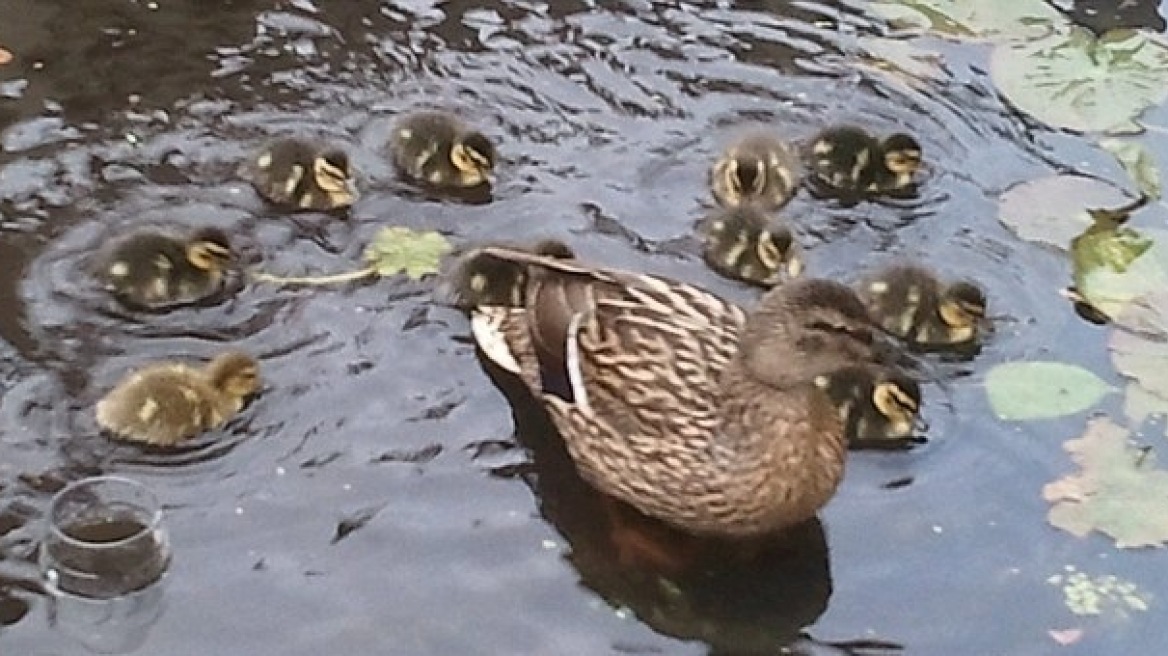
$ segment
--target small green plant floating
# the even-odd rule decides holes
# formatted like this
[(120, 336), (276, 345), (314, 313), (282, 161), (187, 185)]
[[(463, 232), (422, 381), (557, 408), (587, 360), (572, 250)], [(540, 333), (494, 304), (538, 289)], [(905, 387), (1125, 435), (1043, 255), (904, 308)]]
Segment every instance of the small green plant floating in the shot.
[(393, 226), (380, 229), (365, 250), (362, 258), (365, 266), (355, 270), (334, 274), (315, 276), (279, 276), (255, 270), (251, 275), (255, 281), (289, 285), (310, 285), (315, 286), (337, 284), (378, 276), (388, 276), (403, 272), (412, 279), (417, 280), (428, 274), (436, 273), (442, 256), (451, 251), (451, 245), (440, 233), (433, 231), (415, 231), (406, 227)]

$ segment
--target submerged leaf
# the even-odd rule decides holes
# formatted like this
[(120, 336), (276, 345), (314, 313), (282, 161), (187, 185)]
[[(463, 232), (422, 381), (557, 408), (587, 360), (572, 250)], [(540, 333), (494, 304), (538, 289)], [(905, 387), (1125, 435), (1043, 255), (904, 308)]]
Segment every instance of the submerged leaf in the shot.
[(1113, 30), (1098, 38), (1085, 28), (1076, 27), (1027, 43), (1001, 44), (995, 47), (991, 61), (991, 75), (997, 86), (1013, 105), (1050, 125), (1081, 131), (1134, 132), (1141, 128), (1133, 122), (1145, 109), (1158, 104), (1168, 96), (1168, 46), (1157, 36), (1131, 30)]
[(1159, 169), (1152, 154), (1146, 147), (1139, 143), (1114, 139), (1104, 139), (1099, 144), (1111, 153), (1135, 182), (1141, 193), (1153, 199), (1161, 199), (1162, 191)]
[(999, 418), (1007, 420), (1026, 420), (1059, 417), (1082, 411), (1092, 406), (1111, 390), (1111, 386), (1090, 371), (1077, 366), (1059, 362), (1037, 361), (1005, 363), (995, 366), (987, 373), (985, 384), (991, 407)]
[(1117, 317), (1129, 303), (1142, 296), (1168, 287), (1168, 230), (1148, 230), (1143, 233), (1124, 227), (1112, 227), (1089, 230), (1072, 241), (1073, 279), (1076, 289), (1092, 306), (1111, 318)]
[(1064, 447), (1082, 470), (1044, 486), (1043, 497), (1054, 504), (1048, 513), (1048, 522), (1081, 538), (1096, 529), (1112, 537), (1120, 548), (1160, 546), (1168, 541), (1168, 471), (1155, 467), (1155, 455), (1148, 449), (1133, 448), (1128, 442), (1128, 431), (1105, 417), (1092, 420), (1082, 438), (1067, 441)]
[(1020, 237), (1027, 240), (1050, 245), (1060, 249), (1067, 249), (1074, 238), (1092, 226), (1094, 222), (1089, 210), (1115, 207), (1127, 204), (1130, 200), (1121, 189), (1107, 182), (1093, 178), (1073, 175), (1057, 175), (1025, 182), (1010, 188), (1000, 198), (999, 219)]
[[(1100, 615), (1106, 610), (1122, 613), (1132, 610), (1137, 611), (1147, 611), (1149, 607), (1148, 600), (1135, 584), (1112, 575), (1103, 575), (1092, 577), (1069, 566), (1065, 575), (1061, 574), (1050, 577), (1047, 582), (1061, 587), (1064, 594), (1064, 601), (1069, 610), (1078, 615)], [(1077, 641), (1081, 635), (1080, 629), (1061, 632), (1072, 641)], [(1061, 640), (1052, 629), (1051, 635), (1062, 644)]]
[(1139, 298), (1123, 310), (1116, 319), (1116, 328), (1111, 335), (1109, 346), (1115, 367), (1123, 375), (1133, 380), (1149, 393), (1163, 400), (1168, 398), (1168, 292), (1162, 291)]
[(424, 275), (437, 272), (442, 256), (451, 250), (451, 246), (444, 236), (434, 231), (419, 232), (403, 227), (394, 226), (381, 229), (365, 250), (364, 259), (381, 276), (392, 275), (404, 270), (410, 278), (419, 279)]
[(1042, 0), (886, 0), (871, 4), (871, 10), (894, 26), (924, 29), (959, 39), (1032, 39), (1050, 33), (1054, 25), (1064, 23), (1065, 18)]

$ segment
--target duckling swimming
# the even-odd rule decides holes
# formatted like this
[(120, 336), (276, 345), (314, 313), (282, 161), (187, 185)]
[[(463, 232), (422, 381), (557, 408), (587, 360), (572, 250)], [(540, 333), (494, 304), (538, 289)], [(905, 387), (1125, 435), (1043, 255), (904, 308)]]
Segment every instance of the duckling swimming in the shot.
[(489, 177), (497, 158), (496, 148), (484, 134), (467, 126), (450, 113), (436, 111), (420, 111), (405, 116), (394, 126), (390, 142), (390, 148), (395, 165), (405, 177), (440, 188), (474, 188), (489, 182)]
[(918, 416), (922, 397), (918, 383), (898, 370), (884, 367), (856, 365), (844, 367), (833, 372), (816, 377), (816, 385), (825, 390), (836, 405), (845, 424), (845, 432), (851, 448), (879, 446), (883, 448), (894, 447), (904, 448), (925, 440), (913, 434), (922, 426)]
[(202, 369), (175, 362), (161, 362), (146, 367), (128, 376), (95, 405), (98, 426), (120, 439), (162, 446), (173, 446), (199, 433), (220, 427), (241, 410), (245, 400), (259, 389), (258, 362), (248, 354), (237, 351), (228, 351), (218, 355)]
[[(482, 306), (523, 307), (528, 280), (527, 269), (496, 258), (471, 256), (460, 260), (452, 274), (443, 281), (436, 293), (444, 302), (464, 310)], [(575, 259), (575, 253), (566, 243), (555, 239), (544, 239), (529, 247), (518, 249), (538, 255), (565, 260)]]
[(855, 198), (879, 195), (899, 195), (912, 192), (914, 178), (921, 165), (922, 151), (919, 143), (913, 136), (903, 133), (896, 133), (881, 141), (861, 128), (850, 126), (839, 126), (822, 131), (812, 140), (809, 157), (810, 180), (813, 185), (824, 191), (846, 198)]
[(874, 319), (888, 331), (915, 346), (929, 348), (956, 346), (974, 342), (983, 326), (986, 312), (987, 302), (984, 292), (974, 283), (966, 281), (945, 284), (926, 268), (912, 265), (895, 265), (886, 268), (862, 283), (860, 292)]
[(227, 234), (218, 228), (204, 227), (185, 237), (178, 237), (164, 232), (147, 230), (132, 234), (114, 245), (99, 261), (96, 274), (105, 289), (125, 304), (138, 308), (155, 309), (199, 302), (222, 290), (226, 271), (231, 265), (233, 256)]
[(793, 197), (802, 174), (801, 166), (797, 157), (783, 141), (770, 135), (756, 133), (744, 137), (729, 146), (714, 163), (710, 173), (710, 184), (715, 199), (724, 207), (735, 208), (745, 204), (751, 204), (766, 211), (779, 209)]
[(803, 268), (800, 250), (791, 231), (784, 226), (770, 226), (767, 216), (752, 205), (717, 211), (705, 218), (698, 227), (703, 240), (703, 256), (708, 265), (720, 275), (764, 287), (772, 287), (785, 277), (798, 277)]
[(305, 210), (327, 211), (348, 207), (356, 201), (358, 195), (348, 154), (340, 148), (305, 139), (287, 137), (270, 142), (240, 168), (239, 176), (252, 184), (263, 197), (274, 204)]

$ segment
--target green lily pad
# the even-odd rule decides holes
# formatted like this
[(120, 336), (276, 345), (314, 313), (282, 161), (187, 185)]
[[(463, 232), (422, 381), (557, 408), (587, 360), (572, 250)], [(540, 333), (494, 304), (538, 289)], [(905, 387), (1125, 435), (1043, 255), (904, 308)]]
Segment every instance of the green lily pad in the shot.
[(1168, 470), (1156, 467), (1154, 453), (1147, 449), (1134, 448), (1128, 442), (1128, 431), (1104, 417), (1091, 421), (1082, 437), (1067, 441), (1064, 446), (1081, 471), (1048, 484), (1043, 489), (1044, 499), (1053, 503), (1047, 517), (1052, 525), (1083, 538), (1093, 531), (1099, 531), (1115, 539), (1117, 547), (1128, 548), (1162, 546), (1168, 541)]
[(419, 232), (403, 227), (392, 226), (380, 229), (364, 252), (364, 260), (381, 276), (393, 275), (403, 270), (411, 279), (419, 279), (425, 275), (437, 272), (441, 258), (452, 249), (447, 239), (439, 233), (432, 231)]
[(1168, 230), (1147, 230), (1142, 233), (1126, 227), (1112, 227), (1089, 230), (1072, 241), (1073, 278), (1076, 289), (1094, 307), (1110, 318), (1116, 318), (1129, 303), (1140, 297), (1168, 287)]
[(1005, 420), (1027, 420), (1059, 417), (1079, 412), (1091, 407), (1114, 388), (1093, 373), (1081, 367), (1065, 363), (1048, 361), (1004, 363), (991, 368), (986, 376), (985, 385), (991, 407), (998, 417)]
[(1088, 210), (1123, 206), (1132, 200), (1119, 188), (1099, 179), (1073, 175), (1058, 175), (1036, 179), (1013, 186), (999, 198), (999, 219), (1022, 239), (1052, 246), (1067, 250), (1074, 239), (1095, 223)]
[(1133, 380), (1145, 391), (1162, 400), (1168, 399), (1168, 292), (1163, 291), (1136, 299), (1116, 317), (1116, 327), (1111, 336), (1109, 344), (1113, 364), (1122, 375)]
[(1049, 33), (1058, 25), (1065, 23), (1065, 18), (1042, 0), (898, 0), (872, 3), (870, 10), (897, 28), (912, 28), (926, 30), (953, 38), (966, 40), (999, 39), (1034, 39)]
[(1142, 194), (1154, 199), (1159, 199), (1162, 195), (1162, 189), (1159, 169), (1152, 154), (1146, 147), (1139, 143), (1117, 139), (1104, 139), (1099, 144), (1111, 153), (1131, 177)]
[(1068, 609), (1076, 615), (1101, 615), (1105, 610), (1113, 612), (1124, 613), (1128, 611), (1138, 611), (1143, 612), (1149, 610), (1149, 596), (1143, 592), (1133, 583), (1112, 575), (1101, 575), (1093, 577), (1068, 566), (1065, 574), (1060, 574), (1049, 577), (1048, 582), (1061, 588), (1064, 594), (1064, 602)]
[(1145, 109), (1158, 104), (1168, 96), (1168, 46), (1159, 37), (1131, 30), (1113, 30), (1098, 38), (1085, 28), (1075, 27), (1031, 42), (1002, 44), (995, 47), (991, 60), (991, 76), (1002, 93), (1019, 109), (1052, 126), (1087, 132), (1138, 132), (1141, 128), (1133, 122)]

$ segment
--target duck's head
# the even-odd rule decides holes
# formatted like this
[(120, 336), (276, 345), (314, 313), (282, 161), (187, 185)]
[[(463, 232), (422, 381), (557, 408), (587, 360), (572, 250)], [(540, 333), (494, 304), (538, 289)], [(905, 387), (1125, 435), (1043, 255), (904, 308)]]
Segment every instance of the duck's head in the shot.
[(335, 148), (330, 148), (317, 155), (313, 161), (313, 180), (319, 188), (328, 194), (333, 206), (340, 207), (351, 205), (356, 199), (356, 188), (348, 155), (345, 151)]
[(913, 136), (903, 133), (896, 133), (883, 140), (881, 148), (883, 155), (885, 168), (895, 176), (897, 186), (906, 186), (911, 183), (913, 176), (920, 170), (922, 163), (922, 149), (920, 144)]
[(472, 187), (488, 182), (490, 174), (496, 164), (497, 152), (494, 146), (484, 134), (476, 131), (471, 131), (461, 136), (454, 144), (450, 153), (451, 162), (460, 173), (463, 186)]
[(228, 351), (218, 355), (207, 365), (207, 375), (212, 386), (226, 394), (241, 399), (251, 395), (258, 391), (260, 384), (258, 361), (253, 357), (241, 351)]
[(198, 230), (191, 236), (186, 245), (185, 252), (188, 262), (195, 268), (208, 273), (218, 274), (228, 267), (233, 259), (233, 254), (227, 234), (222, 229), (211, 227), (206, 227)]

